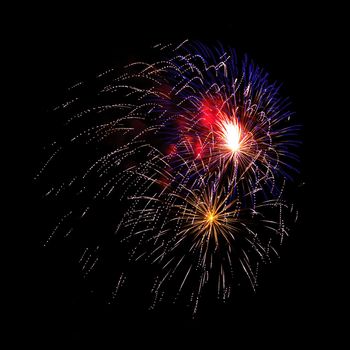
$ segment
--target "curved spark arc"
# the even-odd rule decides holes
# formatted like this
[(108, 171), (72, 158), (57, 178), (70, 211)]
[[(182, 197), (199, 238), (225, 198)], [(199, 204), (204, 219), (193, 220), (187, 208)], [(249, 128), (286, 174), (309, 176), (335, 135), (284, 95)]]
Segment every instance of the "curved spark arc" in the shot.
[[(145, 259), (155, 263), (161, 263), (165, 268), (164, 275), (154, 289), (160, 291), (165, 283), (176, 276), (181, 281), (178, 286), (181, 291), (190, 275), (193, 287), (193, 280), (197, 281), (197, 295), (199, 299), (204, 286), (212, 279), (213, 261), (219, 260), (221, 265), (219, 276), (215, 275), (220, 286), (218, 294), (225, 292), (225, 299), (231, 295), (227, 288), (234, 281), (233, 270), (240, 265), (248, 278), (253, 289), (256, 285), (256, 263), (252, 264), (249, 250), (253, 250), (259, 261), (268, 261), (271, 252), (277, 254), (270, 239), (261, 240), (262, 233), (258, 234), (251, 223), (260, 221), (260, 232), (265, 225), (267, 230), (273, 232), (279, 244), (279, 236), (288, 234), (280, 222), (272, 220), (266, 221), (263, 214), (264, 208), (270, 206), (278, 208), (285, 206), (282, 202), (274, 201), (260, 203), (256, 210), (242, 207), (242, 203), (230, 183), (223, 184), (219, 173), (207, 183), (205, 178), (201, 178), (200, 185), (196, 184), (191, 188), (182, 185), (167, 187), (167, 191), (155, 197), (138, 197), (141, 208), (128, 212), (127, 219), (124, 225), (134, 227), (127, 239), (138, 239), (149, 244), (146, 249), (146, 243), (138, 247), (140, 251), (134, 259)], [(149, 222), (153, 227), (145, 226)]]
[[(281, 212), (287, 205), (283, 200), (283, 190), (294, 169), (297, 127), (288, 123), (291, 115), (287, 108), (288, 102), (280, 97), (278, 85), (269, 82), (268, 75), (246, 58), (240, 63), (233, 51), (211, 50), (198, 43), (185, 42), (177, 46), (158, 47), (165, 58), (153, 63), (137, 62), (127, 66), (125, 72), (118, 76), (111, 70), (97, 77), (104, 82), (99, 92), (102, 102), (109, 99), (111, 103), (88, 107), (79, 112), (74, 111), (75, 99), (61, 107), (66, 111), (71, 111), (66, 126), (69, 131), (42, 169), (40, 175), (63, 152), (78, 145), (112, 146), (90, 158), (73, 176), (47, 191), (47, 196), (59, 196), (71, 188), (83, 199), (81, 207), (75, 210), (81, 219), (85, 218), (99, 200), (114, 198), (125, 205), (116, 229), (118, 239), (130, 246), (130, 261), (144, 259), (164, 266), (164, 274), (155, 288), (157, 291), (179, 271), (185, 276), (181, 281), (180, 290), (187, 287), (185, 281), (196, 275), (198, 299), (203, 288), (213, 276), (219, 279), (219, 292), (228, 295), (234, 280), (232, 271), (242, 268), (254, 289), (256, 284), (255, 261), (268, 261), (270, 255), (277, 253), (272, 244), (274, 240), (280, 242), (288, 232), (283, 219), (265, 219), (269, 207)], [(74, 215), (70, 208), (55, 228), (50, 238)]]

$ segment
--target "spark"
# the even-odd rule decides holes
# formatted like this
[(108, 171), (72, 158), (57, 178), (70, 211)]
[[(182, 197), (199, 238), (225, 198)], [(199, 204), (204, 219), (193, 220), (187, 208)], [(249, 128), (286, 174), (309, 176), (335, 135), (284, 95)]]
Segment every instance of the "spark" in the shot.
[[(58, 141), (51, 144), (50, 153), (38, 174), (37, 179), (53, 174), (54, 178), (44, 192), (47, 198), (74, 198), (50, 234), (48, 245), (64, 229), (70, 232), (77, 221), (89, 220), (98, 204), (108, 198), (113, 203), (121, 203), (114, 237), (127, 245), (130, 261), (147, 261), (162, 267), (152, 292), (159, 298), (163, 298), (165, 285), (177, 276), (182, 276), (176, 290), (185, 290), (188, 286), (196, 311), (203, 288), (214, 280), (218, 295), (227, 299), (236, 281), (234, 273), (242, 272), (254, 290), (258, 262), (270, 262), (270, 256), (277, 251), (273, 245), (289, 233), (283, 210), (286, 206), (284, 198), (285, 188), (295, 172), (297, 158), (294, 152), (299, 143), (297, 135), (298, 127), (290, 123), (292, 113), (288, 110), (288, 101), (280, 96), (276, 83), (270, 81), (262, 69), (246, 59), (239, 62), (233, 50), (213, 49), (186, 40), (178, 44), (155, 45), (160, 59), (149, 63), (141, 61), (129, 64), (119, 76), (113, 68), (99, 75), (97, 87), (103, 85), (96, 95), (101, 99), (101, 105), (88, 104), (82, 110), (77, 94), (85, 85), (78, 84), (69, 90), (74, 96), (54, 110), (67, 115), (62, 144)], [(85, 273), (97, 268), (100, 260), (93, 256), (82, 268)], [(55, 170), (70, 164), (69, 172)], [(85, 154), (77, 152), (78, 146), (84, 146)], [(119, 281), (124, 281), (127, 275), (123, 272)], [(93, 251), (95, 255), (102, 252), (103, 248)], [(65, 156), (71, 156), (69, 163), (64, 161)], [(275, 219), (272, 213), (275, 209), (278, 215)], [(124, 283), (118, 282), (117, 290)]]

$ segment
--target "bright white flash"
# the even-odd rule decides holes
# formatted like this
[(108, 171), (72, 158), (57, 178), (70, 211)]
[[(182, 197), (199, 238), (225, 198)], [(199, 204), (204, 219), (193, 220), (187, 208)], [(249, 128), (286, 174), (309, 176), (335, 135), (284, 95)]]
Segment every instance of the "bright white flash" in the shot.
[(223, 132), (224, 139), (228, 148), (233, 152), (237, 152), (238, 151), (240, 147), (240, 143), (241, 133), (239, 126), (237, 124), (230, 122), (226, 122), (222, 124)]

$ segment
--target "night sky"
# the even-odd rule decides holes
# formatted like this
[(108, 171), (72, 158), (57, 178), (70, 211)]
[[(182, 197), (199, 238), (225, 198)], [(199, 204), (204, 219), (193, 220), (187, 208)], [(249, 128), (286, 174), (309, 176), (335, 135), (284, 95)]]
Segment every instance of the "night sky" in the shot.
[[(108, 345), (124, 349), (123, 343), (165, 345), (178, 343), (184, 347), (191, 343), (196, 348), (210, 343), (231, 348), (243, 348), (239, 344), (285, 348), (286, 344), (312, 348), (317, 344), (337, 342), (343, 331), (335, 322), (340, 306), (338, 297), (343, 281), (335, 265), (335, 253), (340, 242), (329, 237), (339, 233), (330, 216), (335, 215), (329, 198), (329, 148), (322, 148), (328, 116), (333, 107), (324, 103), (329, 100), (328, 95), (330, 70), (337, 68), (329, 59), (337, 50), (336, 27), (331, 34), (326, 19), (333, 15), (325, 10), (287, 7), (263, 12), (237, 9), (233, 4), (202, 12), (181, 11), (165, 14), (143, 15), (141, 9), (137, 15), (130, 9), (72, 9), (68, 7), (31, 8), (30, 13), (21, 15), (20, 40), (16, 41), (16, 56), (21, 67), (21, 90), (24, 94), (25, 107), (18, 117), (24, 131), (21, 165), (29, 191), (20, 206), (26, 214), (18, 214), (21, 243), (24, 247), (23, 262), (19, 267), (20, 293), (20, 308), (16, 325), (24, 339), (46, 344), (49, 350), (56, 344), (76, 345), (95, 344), (97, 348)], [(300, 173), (297, 177), (295, 197), (298, 202), (300, 218), (280, 251), (281, 258), (265, 268), (260, 277), (260, 285), (256, 294), (244, 290), (238, 291), (227, 305), (218, 305), (209, 301), (193, 321), (190, 311), (179, 305), (160, 305), (155, 311), (147, 311), (143, 296), (146, 292), (145, 282), (140, 279), (121, 303), (110, 306), (105, 303), (101, 292), (91, 294), (91, 286), (82, 277), (76, 263), (78, 256), (74, 245), (61, 241), (45, 249), (41, 245), (51, 226), (54, 208), (43, 208), (37, 186), (31, 185), (31, 179), (43, 159), (42, 150), (57, 126), (57, 122), (50, 119), (50, 108), (64, 99), (66, 89), (77, 81), (91, 79), (101, 71), (134, 60), (154, 43), (164, 40), (180, 40), (186, 38), (210, 41), (217, 40), (235, 48), (241, 53), (247, 53), (270, 73), (273, 79), (283, 82), (282, 94), (290, 96), (297, 121), (303, 124)], [(105, 274), (112, 273), (109, 266)]]

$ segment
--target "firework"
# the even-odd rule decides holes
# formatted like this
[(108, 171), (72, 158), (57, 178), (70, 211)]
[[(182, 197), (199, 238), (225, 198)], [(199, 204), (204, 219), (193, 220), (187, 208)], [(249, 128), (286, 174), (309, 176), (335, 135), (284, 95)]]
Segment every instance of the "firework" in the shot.
[[(239, 276), (238, 269), (246, 276), (252, 288), (255, 289), (257, 282), (256, 272), (260, 262), (269, 262), (272, 254), (278, 256), (274, 246), (280, 244), (288, 230), (279, 214), (288, 207), (285, 203), (275, 200), (264, 201), (252, 208), (244, 206), (244, 197), (250, 197), (251, 193), (245, 193), (242, 197), (237, 193), (236, 188), (225, 181), (219, 173), (207, 181), (202, 177), (190, 188), (181, 184), (170, 186), (152, 197), (144, 196), (129, 198), (139, 204), (128, 211), (121, 225), (127, 232), (125, 239), (135, 248), (129, 258), (136, 261), (142, 259), (165, 266), (154, 288), (157, 297), (175, 275), (178, 282), (177, 289), (180, 293), (187, 283), (196, 291), (194, 307), (195, 312), (204, 286), (209, 282), (213, 282), (217, 287), (217, 295), (225, 300), (230, 296), (232, 286), (236, 284), (235, 277)], [(269, 213), (269, 218), (264, 217)]]
[[(219, 47), (212, 51), (201, 44), (186, 41), (177, 45), (156, 45), (161, 60), (152, 63), (138, 62), (128, 65), (123, 73), (118, 75), (112, 70), (98, 76), (100, 86), (97, 103), (90, 105), (76, 97), (56, 109), (67, 118), (64, 136), (52, 145), (53, 151), (37, 176), (42, 177), (67, 154), (77, 154), (77, 160), (67, 173), (63, 171), (56, 179), (56, 184), (47, 189), (46, 196), (78, 198), (55, 227), (48, 241), (59, 231), (67, 228), (70, 235), (77, 219), (84, 220), (102, 200), (110, 199), (124, 209), (117, 216), (116, 239), (124, 242), (131, 261), (143, 260), (162, 267), (154, 285), (155, 301), (172, 278), (179, 282), (175, 290), (189, 289), (195, 312), (203, 289), (211, 280), (218, 286), (217, 294), (226, 300), (241, 271), (247, 277), (252, 287), (256, 286), (256, 273), (259, 262), (268, 262), (288, 230), (284, 217), (288, 205), (283, 199), (283, 190), (293, 174), (296, 157), (293, 151), (298, 144), (296, 125), (290, 124), (292, 114), (288, 109), (288, 101), (280, 97), (278, 84), (270, 82), (267, 74), (246, 57), (240, 62), (233, 51)], [(95, 262), (91, 265), (84, 263), (84, 271), (91, 271), (96, 265), (96, 259), (89, 259)], [(117, 290), (126, 278), (123, 272), (117, 284)], [(74, 96), (83, 87), (79, 85), (71, 90)]]

